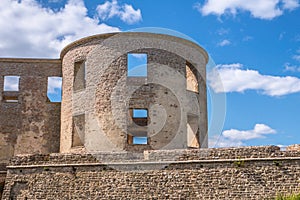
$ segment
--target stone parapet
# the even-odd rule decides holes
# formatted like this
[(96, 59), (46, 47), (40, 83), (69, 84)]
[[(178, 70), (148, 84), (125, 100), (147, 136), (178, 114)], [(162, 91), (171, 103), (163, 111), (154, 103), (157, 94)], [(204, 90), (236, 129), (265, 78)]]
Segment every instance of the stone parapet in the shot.
[(123, 152), (93, 152), (81, 154), (82, 153), (66, 154), (59, 154), (55, 153), (51, 154), (46, 154), (22, 155), (14, 157), (11, 161), (10, 165), (29, 165), (52, 164), (65, 163), (69, 164), (81, 162), (79, 163), (101, 163), (132, 162), (150, 162), (173, 161), (209, 160), (217, 160), (240, 159), (265, 158), (277, 158), (300, 157), (300, 151), (281, 151), (279, 147), (275, 146), (258, 146), (256, 147), (226, 148), (191, 149), (184, 150), (180, 149), (176, 150), (147, 150), (143, 153)]

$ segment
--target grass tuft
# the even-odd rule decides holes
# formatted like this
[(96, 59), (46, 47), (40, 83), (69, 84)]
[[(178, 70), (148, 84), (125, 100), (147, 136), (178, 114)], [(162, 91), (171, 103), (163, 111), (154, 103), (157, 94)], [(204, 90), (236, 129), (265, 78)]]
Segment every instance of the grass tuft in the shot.
[(280, 194), (276, 196), (278, 197), (275, 198), (275, 200), (300, 200), (300, 192), (299, 194), (285, 195)]

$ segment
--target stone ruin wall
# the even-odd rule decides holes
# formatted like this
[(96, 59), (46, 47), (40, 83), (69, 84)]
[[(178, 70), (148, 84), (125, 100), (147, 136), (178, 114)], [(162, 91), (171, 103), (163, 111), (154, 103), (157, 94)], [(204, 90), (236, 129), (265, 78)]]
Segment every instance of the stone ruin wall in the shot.
[[(64, 79), (61, 122), (62, 126), (60, 148), (62, 153), (83, 151), (84, 147), (89, 151), (141, 151), (149, 149), (169, 149), (188, 148), (187, 124), (193, 116), (197, 121), (198, 132), (197, 137), (198, 147), (207, 147), (207, 119), (205, 73), (205, 67), (207, 60), (205, 51), (195, 44), (179, 38), (164, 35), (140, 33), (123, 33), (119, 34), (105, 34), (80, 40), (66, 47), (61, 53), (63, 75)], [(131, 130), (128, 112), (130, 108), (149, 108), (149, 125), (146, 130), (149, 134), (149, 145), (133, 145), (128, 143), (128, 134)], [(147, 54), (147, 59), (148, 74), (146, 78), (140, 78), (126, 77), (127, 65), (127, 53), (142, 53)], [(185, 77), (189, 77), (193, 75), (197, 77), (196, 81), (199, 86), (199, 93), (189, 91), (196, 83), (187, 86)], [(162, 129), (158, 131), (163, 115), (162, 111), (166, 111), (166, 122)], [(76, 70), (77, 63), (84, 63), (85, 70)], [(173, 70), (182, 77), (177, 79), (169, 72)], [(187, 61), (192, 68), (198, 69), (186, 72)], [(126, 97), (132, 92), (130, 100), (126, 103)], [(168, 66), (171, 70), (163, 70), (162, 66)], [(86, 73), (84, 82), (76, 79), (82, 79)], [(80, 134), (76, 133), (74, 129), (79, 130)], [(180, 104), (179, 100), (185, 102)], [(98, 123), (100, 127), (95, 127)], [(158, 84), (165, 83), (170, 85)], [(159, 134), (150, 134), (154, 132)], [(79, 135), (76, 139), (75, 135)]]
[[(152, 199), (164, 199), (168, 198), (185, 199), (273, 199), (278, 193), (289, 194), (295, 192), (300, 192), (300, 156), (299, 145), (288, 147), (286, 151), (280, 151), (279, 146), (214, 149), (150, 150), (162, 148), (168, 142), (168, 138), (158, 137), (152, 139), (152, 146), (145, 147), (124, 145), (124, 133), (116, 132), (114, 127), (107, 123), (107, 132), (115, 131), (110, 137), (124, 150), (136, 152), (104, 152), (96, 154), (59, 154), (59, 147), (61, 152), (72, 152), (72, 135), (73, 123), (72, 118), (77, 111), (73, 109), (73, 102), (69, 97), (75, 95), (75, 100), (86, 97), (82, 94), (73, 92), (74, 76), (74, 63), (89, 58), (88, 62), (92, 67), (95, 62), (104, 60), (97, 60), (99, 44), (107, 37), (85, 39), (83, 43), (68, 47), (66, 51), (61, 54), (65, 56), (62, 60), (36, 59), (16, 59), (0, 58), (0, 192), (4, 186), (2, 199)], [(187, 61), (196, 60), (191, 64), (196, 68), (205, 64), (204, 59), (197, 60), (199, 54), (191, 54), (185, 50), (186, 45), (179, 45), (175, 55), (168, 51), (154, 48), (152, 39), (146, 39), (149, 48), (138, 48), (134, 51), (148, 53), (149, 67), (152, 67), (151, 62), (174, 66), (174, 68), (187, 77), (193, 76), (193, 70), (185, 71), (183, 67)], [(98, 110), (107, 111), (110, 105), (110, 95), (106, 90), (117, 82), (115, 78), (121, 75), (112, 69), (117, 68), (125, 71), (126, 55), (120, 54), (111, 64), (106, 74), (114, 74), (114, 78), (107, 76), (107, 80), (97, 86)], [(170, 91), (157, 85), (149, 84), (139, 88), (133, 95), (129, 105), (145, 107)], [(47, 96), (47, 78), (53, 76), (60, 76), (64, 75), (63, 88), (63, 112), (60, 116), (61, 104), (49, 102)], [(3, 91), (4, 76), (20, 76), (19, 92)], [(202, 146), (207, 146), (206, 130), (207, 122), (200, 119), (200, 138), (204, 142)], [(197, 100), (201, 109), (200, 118), (206, 120), (206, 98)], [(121, 44), (129, 46), (133, 44), (138, 47), (144, 46), (139, 43), (130, 43), (125, 36)], [(157, 36), (156, 41), (159, 47), (166, 42), (164, 36)], [(206, 91), (205, 80), (198, 80), (200, 85), (199, 91)], [(176, 98), (169, 95), (172, 101), (170, 105), (177, 105)], [(179, 111), (173, 108), (169, 110), (173, 117)], [(190, 90), (194, 90), (195, 82), (187, 86)], [(193, 108), (186, 107), (185, 113), (192, 112)], [(187, 140), (186, 136), (179, 135), (179, 140)], [(138, 101), (141, 94), (147, 101)], [(18, 102), (6, 102), (7, 99), (16, 99)], [(205, 68), (198, 71), (201, 75), (205, 74)], [(64, 134), (60, 137), (60, 122)], [(172, 120), (169, 129), (176, 127)], [(131, 84), (135, 84), (138, 80), (131, 79)], [(186, 95), (194, 95), (187, 90)], [(180, 88), (186, 88), (183, 82)], [(151, 93), (151, 89), (155, 89), (156, 93)], [(107, 117), (104, 112), (98, 114)], [(34, 155), (18, 155), (19, 154), (36, 154)], [(103, 56), (111, 56), (102, 52)]]
[(168, 199), (273, 199), (278, 194), (289, 194), (300, 191), (300, 151), (280, 151), (279, 147), (273, 146), (266, 147), (225, 148), (217, 149), (173, 150), (147, 151), (143, 154), (133, 154), (128, 152), (118, 153), (86, 154), (61, 154), (16, 156), (9, 165), (4, 191), (2, 199), (14, 198), (19, 199)]
[[(16, 155), (21, 154), (48, 153), (59, 152), (60, 124), (60, 103), (49, 102), (47, 95), (47, 91), (48, 77), (61, 77), (61, 64), (60, 60), (38, 59), (9, 59), (1, 58), (0, 61), (0, 122), (0, 162), (6, 164), (10, 158)], [(19, 91), (4, 91), (4, 76), (19, 76)], [(14, 99), (15, 102), (6, 101), (6, 99)]]
[(291, 151), (300, 151), (300, 144), (293, 144), (295, 145), (291, 145), (286, 148), (286, 150)]
[[(60, 124), (60, 111), (61, 107), (60, 103), (49, 102), (47, 95), (47, 91), (48, 77), (61, 77), (61, 60), (39, 59), (20, 59), (0, 58), (0, 194), (4, 186), (6, 174), (6, 165), (13, 156), (20, 154), (48, 153), (59, 152)], [(4, 76), (19, 76), (19, 82), (18, 91), (4, 91)]]

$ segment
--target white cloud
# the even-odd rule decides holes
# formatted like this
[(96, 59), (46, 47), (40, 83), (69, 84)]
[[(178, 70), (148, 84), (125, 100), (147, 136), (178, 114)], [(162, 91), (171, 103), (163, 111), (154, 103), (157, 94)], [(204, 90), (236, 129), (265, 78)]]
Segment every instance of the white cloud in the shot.
[[(242, 69), (242, 64), (236, 64), (222, 65), (217, 65), (216, 69), (215, 69), (208, 73), (208, 82), (214, 91), (218, 93), (223, 92), (243, 92), (247, 90), (257, 90), (262, 92), (263, 94), (271, 96), (281, 96), (290, 94), (300, 92), (300, 79), (296, 77), (286, 76), (285, 77), (265, 75), (260, 74), (258, 71), (246, 69), (246, 70)], [(220, 77), (221, 81), (218, 81)]]
[(293, 10), (299, 7), (299, 3), (298, 0), (283, 0), (283, 7), (284, 9)]
[(222, 28), (217, 31), (218, 35), (227, 35), (230, 31), (230, 29), (226, 29)]
[(231, 64), (227, 64), (219, 65), (216, 67), (221, 68), (221, 67), (224, 68), (235, 68), (233, 69), (237, 68), (241, 68), (244, 66), (240, 63), (233, 63)]
[(37, 1), (33, 0), (20, 1), (10, 0), (2, 0), (0, 6), (0, 57), (58, 57), (60, 51), (64, 46), (77, 39), (94, 34), (119, 31), (118, 27), (112, 27), (103, 23), (99, 23), (98, 19), (89, 17), (87, 14), (87, 9), (84, 4), (83, 0), (69, 0), (64, 7), (57, 11), (47, 8), (42, 7)]
[(276, 130), (275, 130), (264, 124), (256, 124), (252, 130), (242, 130), (232, 129), (223, 131), (220, 137), (214, 137), (210, 139), (209, 144), (210, 147), (234, 147), (243, 146), (247, 145), (243, 142), (252, 139), (263, 138), (267, 135), (276, 133)]
[(264, 124), (256, 124), (253, 130), (240, 130), (232, 129), (223, 131), (222, 135), (226, 138), (230, 139), (231, 140), (235, 140), (240, 141), (254, 139), (258, 138), (262, 138), (267, 134), (272, 134), (276, 133), (276, 131), (268, 126)]
[(107, 1), (103, 4), (98, 5), (97, 10), (99, 16), (102, 20), (106, 20), (115, 17), (120, 17), (121, 20), (129, 24), (133, 24), (142, 20), (141, 10), (139, 9), (135, 10), (132, 6), (127, 4), (121, 5), (118, 4), (117, 0), (113, 0), (110, 2), (111, 1)]
[(299, 61), (300, 63), (300, 55), (295, 55), (294, 54), (293, 59)]
[(294, 55), (292, 57), (293, 59), (299, 62), (300, 62), (300, 49), (298, 49)]
[(232, 43), (228, 40), (226, 39), (218, 43), (218, 46), (223, 46), (221, 47), (229, 45)]
[(47, 90), (49, 94), (58, 94), (58, 91), (61, 91), (62, 85), (62, 78), (60, 77), (48, 77), (48, 86)]
[(241, 0), (208, 0), (201, 6), (198, 2), (194, 7), (204, 16), (212, 14), (219, 16), (226, 14), (230, 14), (235, 15), (239, 12), (244, 11), (249, 11), (253, 17), (263, 19), (272, 19), (283, 14), (285, 10), (292, 10), (298, 8), (299, 6), (298, 0), (253, 0), (249, 1)]
[(210, 138), (209, 138), (208, 142), (208, 146), (211, 148), (228, 147), (237, 147), (246, 146), (244, 145), (246, 144), (241, 141), (232, 140), (228, 139), (221, 135), (222, 136), (217, 137), (217, 136)]
[(202, 9), (202, 5), (198, 2), (196, 2), (193, 6), (193, 8), (199, 11), (200, 13)]
[(291, 65), (288, 63), (286, 63), (284, 67), (285, 67), (284, 71), (296, 72), (300, 72), (300, 66), (297, 66)]

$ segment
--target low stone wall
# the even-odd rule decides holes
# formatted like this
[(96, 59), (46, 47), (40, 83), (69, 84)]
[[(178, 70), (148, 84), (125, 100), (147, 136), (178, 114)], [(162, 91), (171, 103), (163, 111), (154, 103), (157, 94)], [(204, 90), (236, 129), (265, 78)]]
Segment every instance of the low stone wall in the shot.
[(4, 189), (6, 174), (6, 165), (8, 164), (4, 163), (0, 163), (0, 196), (2, 196), (3, 189)]
[(300, 151), (280, 151), (280, 148), (276, 146), (252, 146), (254, 147), (232, 148), (219, 148), (197, 149), (160, 150), (147, 150), (143, 153), (121, 152), (93, 152), (82, 154), (83, 153), (63, 154), (54, 153), (52, 154), (40, 154), (16, 156), (10, 160), (10, 165), (41, 165), (58, 164), (65, 163), (63, 164), (82, 163), (101, 163), (124, 162), (128, 163), (133, 161), (144, 162), (177, 161), (202, 160), (214, 160), (233, 159), (256, 158), (266, 158), (289, 157), (300, 157)]
[(258, 147), (252, 146), (254, 147), (232, 148), (220, 148), (198, 149), (176, 150), (153, 150), (144, 152), (145, 158), (153, 161), (172, 160), (207, 160), (228, 159), (251, 158), (259, 158), (282, 157), (294, 157), (300, 156), (300, 152), (294, 151), (293, 152), (287, 151), (280, 151), (280, 148), (276, 146), (256, 146)]
[[(139, 154), (134, 157), (127, 153), (107, 153), (97, 154), (87, 154), (83, 155), (75, 154), (28, 155), (15, 157), (7, 168), (8, 170), (2, 199), (168, 199), (273, 199), (279, 193), (285, 194), (300, 192), (300, 159), (299, 152), (280, 151), (278, 147), (272, 146), (268, 147), (255, 147), (220, 149), (193, 150), (177, 151), (150, 151), (145, 153), (144, 158)], [(113, 158), (112, 162), (101, 161), (99, 156)], [(168, 158), (178, 154), (177, 161)], [(198, 154), (203, 151), (208, 152), (207, 154)]]

